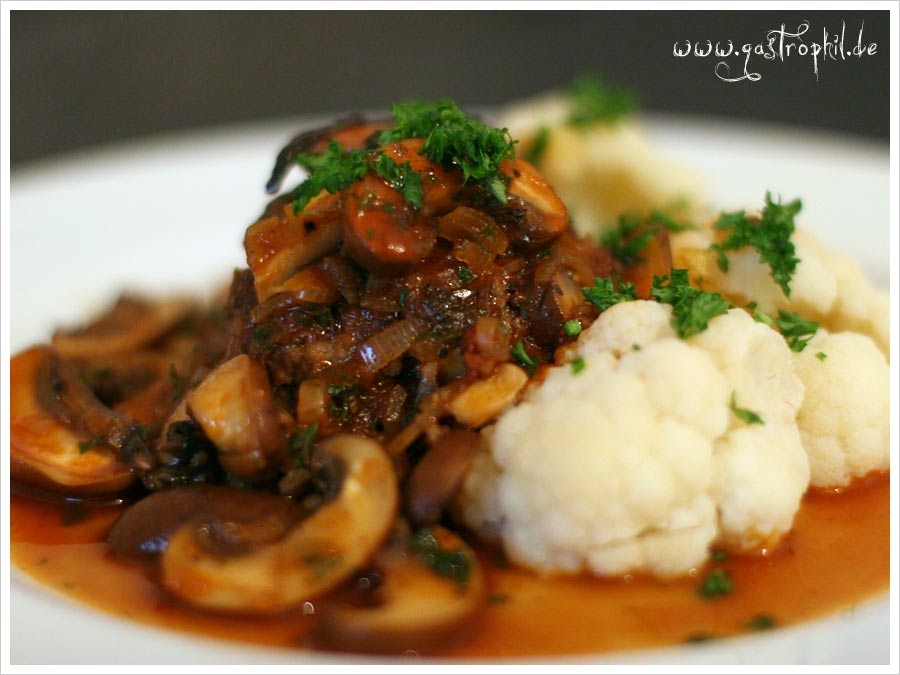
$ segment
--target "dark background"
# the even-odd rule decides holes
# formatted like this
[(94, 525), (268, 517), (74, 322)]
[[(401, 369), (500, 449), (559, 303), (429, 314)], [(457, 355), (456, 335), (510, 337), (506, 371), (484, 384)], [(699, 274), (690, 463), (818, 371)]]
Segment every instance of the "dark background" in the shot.
[[(385, 107), (397, 99), (451, 97), (461, 104), (493, 105), (564, 85), (580, 72), (600, 71), (611, 81), (626, 84), (640, 95), (644, 109), (757, 120), (830, 130), (887, 141), (889, 130), (889, 12), (808, 11), (466, 11), (310, 11), (278, 12), (11, 11), (11, 161), (14, 165), (84, 147), (168, 131), (265, 118), (282, 118), (312, 113)], [(783, 62), (754, 57), (750, 64), (763, 78), (756, 82), (723, 83), (713, 74), (717, 58), (675, 58), (672, 53), (675, 40), (758, 42), (783, 23), (791, 30), (805, 19), (811, 23), (805, 41), (821, 40), (823, 28), (833, 35), (846, 23), (845, 51), (854, 45), (864, 20), (864, 43), (877, 43), (876, 55), (821, 63), (817, 82), (811, 58), (792, 55)]]

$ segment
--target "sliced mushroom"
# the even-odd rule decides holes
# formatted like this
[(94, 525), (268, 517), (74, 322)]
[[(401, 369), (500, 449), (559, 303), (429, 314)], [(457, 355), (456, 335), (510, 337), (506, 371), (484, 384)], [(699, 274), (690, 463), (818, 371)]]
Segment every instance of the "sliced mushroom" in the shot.
[(501, 170), (510, 177), (508, 192), (508, 204), (504, 210), (515, 215), (514, 233), (519, 244), (531, 248), (548, 244), (559, 237), (569, 228), (569, 218), (565, 205), (552, 188), (535, 168), (523, 159), (518, 158), (501, 163)]
[(285, 447), (286, 439), (279, 422), (272, 391), (265, 368), (244, 353), (220, 365), (199, 385), (190, 393), (187, 400), (189, 413), (199, 424), (208, 438), (217, 446), (221, 463), (229, 473), (248, 478), (261, 476), (280, 459)]
[(74, 358), (79, 357), (106, 356), (134, 350), (147, 346), (165, 335), (180, 321), (185, 318), (194, 306), (192, 302), (182, 299), (153, 303), (133, 297), (122, 296), (108, 313), (83, 329), (68, 332), (56, 331), (52, 341), (53, 347), (62, 355)]
[(290, 530), (279, 540), (247, 552), (223, 553), (218, 532), (228, 528), (218, 519), (209, 516), (193, 519), (173, 532), (161, 561), (163, 585), (173, 594), (191, 604), (213, 610), (262, 614), (280, 612), (314, 599), (335, 588), (368, 562), (384, 541), (396, 517), (398, 494), (395, 472), (391, 460), (380, 445), (366, 438), (348, 435), (337, 435), (325, 440), (318, 449), (318, 461), (342, 478), (336, 496)]
[(253, 273), (255, 287), (259, 302), (263, 302), (276, 292), (277, 288), (289, 279), (301, 268), (336, 250), (341, 240), (339, 197), (324, 192), (313, 198), (299, 214), (294, 214), (291, 202), (279, 199), (263, 217), (247, 229), (244, 241), (248, 265)]
[(449, 410), (459, 422), (471, 428), (479, 428), (497, 416), (509, 405), (513, 403), (528, 381), (528, 376), (522, 368), (510, 363), (505, 363), (499, 367), (495, 373), (486, 379), (475, 382), (464, 390), (449, 403)]
[(282, 536), (288, 528), (301, 518), (303, 510), (291, 500), (266, 493), (212, 485), (191, 485), (156, 492), (133, 505), (116, 520), (107, 537), (107, 541), (114, 552), (121, 557), (146, 561), (153, 560), (166, 549), (171, 534), (185, 522), (194, 518), (210, 518), (219, 523), (235, 523), (229, 530), (241, 532), (243, 545), (268, 544)]
[(458, 537), (441, 527), (435, 527), (408, 538), (397, 537), (375, 557), (374, 564), (381, 582), (368, 594), (372, 597), (354, 598), (323, 607), (316, 629), (316, 638), (324, 646), (340, 650), (397, 654), (412, 650), (420, 653), (432, 651), (464, 636), (475, 627), (477, 617), (485, 602), (485, 581), (481, 566), (472, 550)]
[(463, 481), (473, 458), (481, 446), (482, 440), (481, 434), (468, 430), (449, 430), (436, 440), (422, 458), (414, 467), (408, 479), (405, 492), (405, 505), (407, 513), (415, 524), (433, 524), (439, 521), (445, 506), (455, 495)]
[(39, 386), (43, 371), (49, 360), (56, 358), (53, 350), (45, 346), (38, 346), (19, 354), (12, 359), (10, 365), (10, 467), (11, 477), (21, 482), (47, 489), (76, 494), (107, 493), (123, 490), (131, 484), (134, 478), (127, 464), (119, 460), (114, 449), (101, 439), (76, 430), (59, 419), (42, 405)]

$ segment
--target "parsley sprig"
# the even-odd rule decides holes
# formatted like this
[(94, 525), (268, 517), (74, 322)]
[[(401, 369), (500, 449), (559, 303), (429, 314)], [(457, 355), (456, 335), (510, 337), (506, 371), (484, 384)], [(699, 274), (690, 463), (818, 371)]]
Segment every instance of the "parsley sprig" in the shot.
[(324, 190), (332, 194), (345, 190), (364, 177), (366, 173), (370, 170), (400, 192), (406, 202), (414, 208), (421, 208), (423, 204), (423, 190), (421, 176), (414, 171), (409, 162), (396, 163), (391, 158), (379, 151), (346, 150), (332, 139), (323, 154), (302, 154), (297, 156), (296, 161), (309, 171), (309, 177), (294, 190), (293, 210), (296, 215), (308, 204), (310, 200)]
[[(703, 331), (707, 328), (709, 320), (718, 315), (726, 313), (731, 307), (731, 303), (719, 294), (700, 290), (690, 286), (687, 269), (672, 269), (669, 276), (661, 277), (654, 275), (650, 293), (651, 298), (655, 298), (660, 302), (672, 305), (673, 311), (672, 324), (680, 338), (685, 339)], [(618, 283), (618, 289), (611, 278), (595, 278), (593, 287), (583, 288), (584, 298), (595, 305), (601, 312), (616, 304), (637, 299), (634, 284)]]
[(464, 183), (482, 183), (502, 203), (507, 203), (506, 184), (498, 169), (502, 161), (516, 157), (514, 142), (506, 128), (497, 129), (469, 116), (448, 99), (432, 103), (416, 101), (394, 104), (392, 110), (396, 125), (394, 129), (383, 132), (379, 141), (384, 144), (410, 138), (421, 138), (426, 139), (421, 153), (433, 162), (446, 166), (458, 166), (463, 172)]
[(795, 231), (794, 218), (801, 210), (803, 204), (799, 198), (785, 204), (772, 202), (771, 193), (767, 192), (765, 199), (766, 204), (760, 218), (748, 218), (743, 210), (739, 211), (722, 213), (714, 226), (715, 230), (728, 231), (724, 240), (709, 247), (718, 253), (718, 266), (724, 272), (728, 272), (730, 262), (725, 251), (736, 250), (749, 245), (758, 251), (760, 263), (769, 264), (771, 277), (780, 286), (786, 297), (790, 297), (791, 290), (790, 283), (799, 261), (791, 237)]
[(680, 232), (697, 227), (690, 222), (680, 222), (661, 210), (653, 210), (647, 217), (643, 218), (638, 216), (625, 214), (620, 216), (616, 227), (605, 234), (602, 239), (602, 243), (609, 248), (614, 258), (624, 265), (632, 265), (642, 261), (640, 254), (650, 241), (663, 229), (672, 232)]
[(636, 97), (629, 91), (612, 86), (607, 83), (598, 76), (586, 75), (575, 80), (569, 89), (570, 113), (567, 123), (575, 127), (586, 127), (598, 122), (615, 122), (621, 119), (631, 112), (637, 105)]
[(773, 317), (753, 306), (753, 317), (756, 321), (764, 323), (778, 330), (785, 339), (790, 349), (795, 352), (802, 352), (818, 331), (820, 324), (815, 321), (803, 319), (799, 314), (781, 309), (778, 310), (777, 316)]
[(742, 408), (737, 405), (735, 392), (733, 390), (730, 401), (730, 408), (736, 417), (748, 425), (757, 424), (764, 424), (764, 420), (758, 413), (746, 408)]
[(713, 317), (727, 312), (731, 307), (731, 303), (719, 294), (700, 290), (690, 286), (687, 269), (672, 269), (669, 276), (660, 277), (655, 274), (651, 287), (650, 296), (673, 306), (673, 314), (672, 323), (679, 337), (685, 339), (705, 330)]
[(608, 278), (600, 278), (598, 277), (594, 279), (594, 286), (583, 288), (583, 294), (586, 300), (591, 303), (601, 311), (605, 311), (612, 306), (621, 302), (636, 300), (636, 285), (625, 282), (620, 282), (617, 288), (612, 279)]

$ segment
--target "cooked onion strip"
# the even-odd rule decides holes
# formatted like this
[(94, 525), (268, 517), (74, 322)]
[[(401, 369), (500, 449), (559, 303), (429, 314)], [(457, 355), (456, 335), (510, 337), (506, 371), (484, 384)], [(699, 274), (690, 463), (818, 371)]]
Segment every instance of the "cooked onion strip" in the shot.
[(371, 372), (376, 372), (404, 354), (418, 337), (424, 333), (427, 327), (425, 323), (415, 318), (407, 318), (396, 323), (370, 337), (359, 347), (359, 356), (367, 370)]

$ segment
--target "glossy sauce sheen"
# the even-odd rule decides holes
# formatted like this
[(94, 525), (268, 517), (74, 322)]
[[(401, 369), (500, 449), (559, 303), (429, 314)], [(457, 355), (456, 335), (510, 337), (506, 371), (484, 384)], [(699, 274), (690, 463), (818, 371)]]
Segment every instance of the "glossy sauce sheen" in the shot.
[[(587, 577), (546, 579), (498, 563), (497, 556), (485, 550), (482, 555), (487, 570), (489, 601), (482, 622), (472, 636), (446, 648), (444, 655), (458, 657), (500, 657), (611, 651), (669, 645), (748, 632), (751, 619), (770, 617), (778, 627), (837, 611), (887, 590), (889, 582), (889, 478), (885, 475), (869, 478), (842, 493), (811, 493), (805, 497), (793, 530), (778, 549), (761, 556), (733, 556), (710, 565), (730, 571), (736, 587), (732, 594), (709, 600), (701, 599), (696, 589), (708, 570), (700, 570), (696, 577), (670, 581), (647, 578), (599, 580)], [(11, 553), (13, 562), (31, 576), (55, 590), (119, 616), (179, 630), (266, 645), (306, 648), (313, 617), (298, 613), (273, 619), (224, 618), (192, 610), (167, 597), (153, 582), (151, 569), (115, 561), (103, 539), (120, 509), (53, 506), (14, 495), (11, 500)]]

